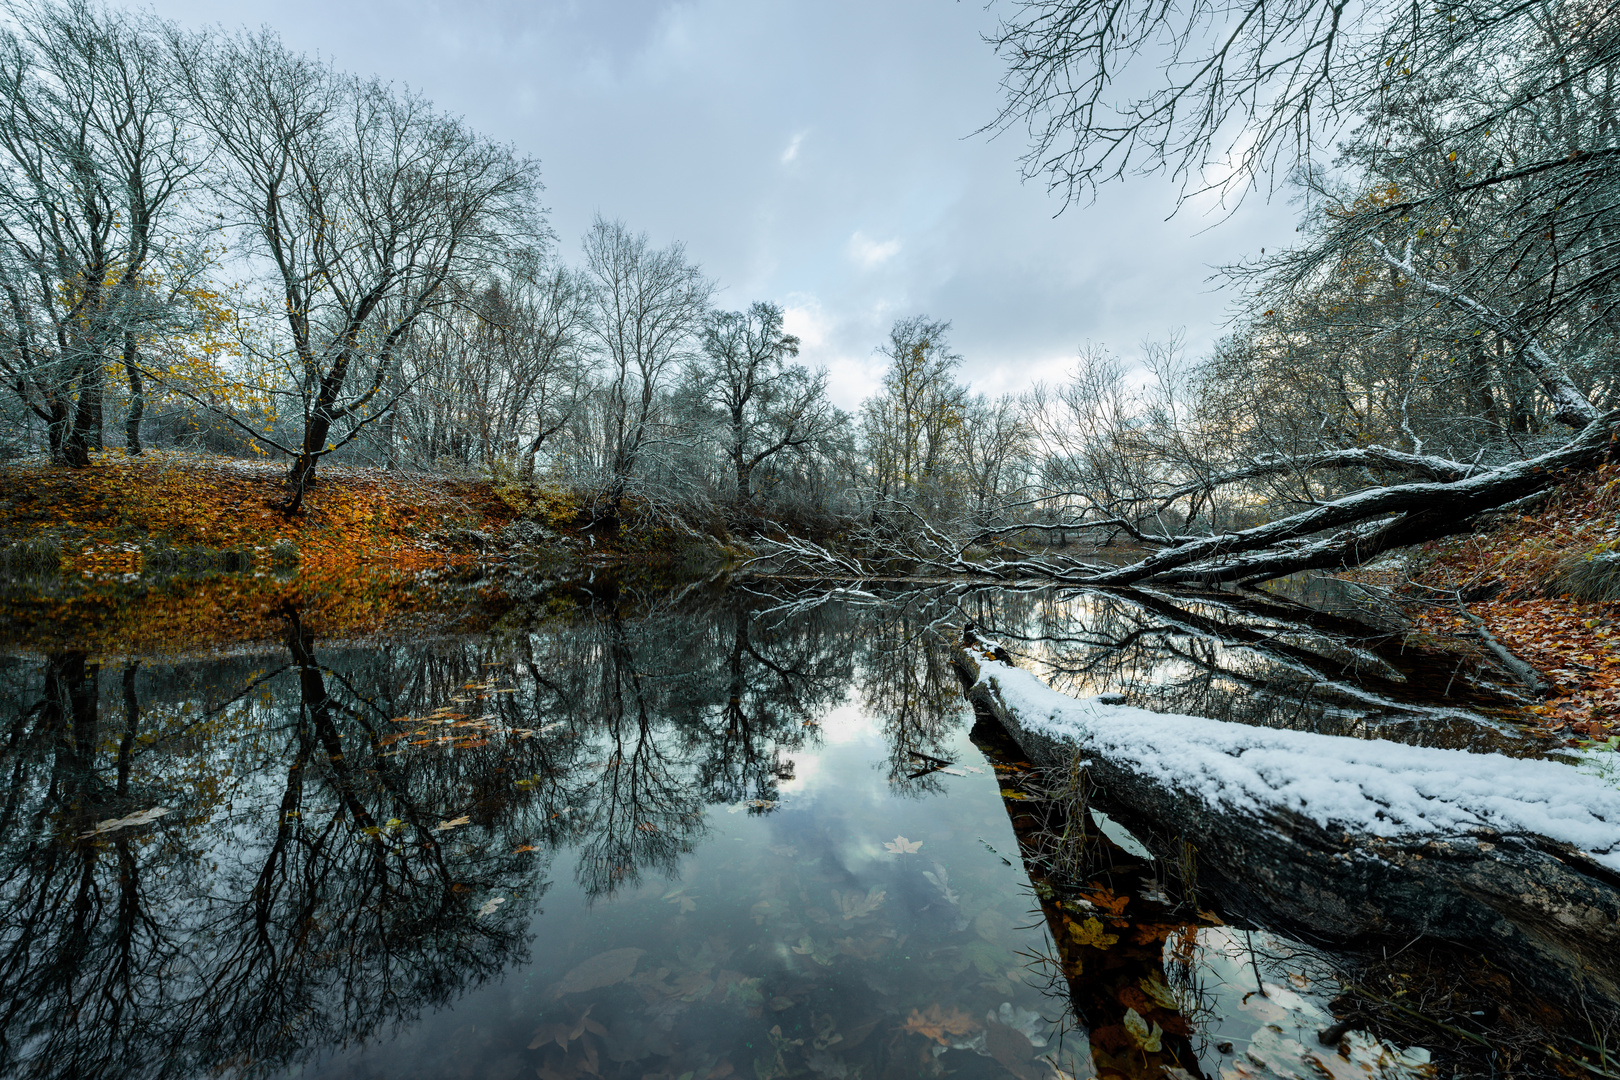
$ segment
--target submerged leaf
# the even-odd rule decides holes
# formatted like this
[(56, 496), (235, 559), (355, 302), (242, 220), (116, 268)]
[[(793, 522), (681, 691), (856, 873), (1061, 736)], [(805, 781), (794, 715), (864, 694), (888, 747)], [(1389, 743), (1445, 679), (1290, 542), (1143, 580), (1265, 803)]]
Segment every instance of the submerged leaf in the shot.
[(909, 841), (905, 836), (897, 836), (893, 842), (885, 842), (885, 849), (892, 854), (907, 854), (917, 852), (922, 845), (922, 841)]
[(870, 915), (880, 907), (886, 897), (885, 891), (874, 888), (865, 895), (855, 892), (845, 894), (834, 890), (831, 895), (844, 920), (852, 920)]
[(1032, 1060), (1035, 1056), (1035, 1046), (1023, 1032), (1000, 1022), (987, 1020), (985, 1048), (995, 1060), (1020, 1080), (1035, 1080), (1041, 1074), (1033, 1066)]
[(1152, 1024), (1150, 1029), (1147, 1021), (1134, 1009), (1127, 1008), (1124, 1019), (1124, 1026), (1141, 1049), (1147, 1052), (1161, 1052), (1163, 1030), (1158, 1023)]
[(952, 1041), (948, 1036), (961, 1036), (978, 1029), (981, 1025), (966, 1012), (956, 1007), (944, 1010), (939, 1003), (934, 1003), (923, 1011), (913, 1010), (901, 1029), (908, 1033), (920, 1034), (942, 1045), (948, 1045)]
[(80, 834), (81, 839), (117, 831), (125, 828), (143, 825), (173, 812), (171, 808), (157, 806), (122, 818), (104, 820), (88, 831)]
[(1159, 973), (1155, 970), (1151, 975), (1140, 978), (1137, 985), (1157, 1004), (1163, 1008), (1179, 1012), (1180, 1003), (1171, 989)]
[(585, 961), (569, 971), (554, 989), (554, 996), (584, 992), (615, 984), (624, 980), (630, 976), (644, 950), (637, 948), (623, 948), (602, 953)]

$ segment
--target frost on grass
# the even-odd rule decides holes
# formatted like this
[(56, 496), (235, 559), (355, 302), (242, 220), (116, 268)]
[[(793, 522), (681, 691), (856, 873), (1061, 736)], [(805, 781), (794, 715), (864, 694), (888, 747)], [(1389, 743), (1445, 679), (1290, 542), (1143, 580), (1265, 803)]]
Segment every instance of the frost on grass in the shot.
[(993, 660), (983, 660), (980, 677), (994, 687), (1018, 723), (1033, 734), (1065, 741), (1213, 806), (1254, 813), (1277, 809), (1296, 812), (1321, 826), (1387, 838), (1462, 835), (1484, 830), (1506, 834), (1534, 834), (1573, 845), (1610, 869), (1620, 870), (1620, 790), (1589, 770), (1571, 764), (1260, 727), (1193, 716), (1159, 713), (1060, 694), (1031, 673)]

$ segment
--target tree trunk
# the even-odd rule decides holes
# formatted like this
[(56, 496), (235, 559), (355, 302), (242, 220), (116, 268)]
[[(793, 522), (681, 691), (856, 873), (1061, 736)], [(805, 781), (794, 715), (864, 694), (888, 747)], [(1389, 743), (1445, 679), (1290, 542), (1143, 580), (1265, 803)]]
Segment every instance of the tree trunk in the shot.
[(1620, 1007), (1620, 876), (1567, 844), (1541, 837), (1478, 832), (1467, 835), (1423, 834), (1383, 837), (1324, 827), (1300, 813), (1272, 808), (1250, 811), (1233, 807), (1113, 759), (1093, 745), (1084, 746), (1029, 723), (1004, 701), (996, 683), (982, 677), (979, 661), (963, 647), (950, 650), (965, 693), (980, 715), (1002, 727), (1037, 766), (1067, 771), (1083, 750), (1095, 802), (1122, 824), (1164, 864), (1175, 866), (1182, 841), (1198, 850), (1200, 901), (1260, 924), (1307, 928), (1314, 936), (1343, 942), (1369, 936), (1410, 938), (1421, 933), (1491, 952), (1492, 960), (1551, 1001), (1585, 1001), (1602, 1011)]
[(125, 423), (126, 452), (132, 456), (140, 455), (143, 451), (140, 435), (140, 428), (146, 403), (143, 383), (138, 364), (138, 355), (136, 339), (133, 332), (126, 332), (125, 336), (123, 361), (130, 388), (130, 398)]
[(84, 468), (90, 464), (89, 454), (91, 433), (95, 423), (99, 419), (100, 407), (99, 395), (91, 392), (90, 377), (86, 373), (80, 380), (80, 392), (72, 410), (72, 415), (61, 444), (61, 461), (73, 468)]
[(97, 356), (86, 368), (81, 378), (79, 400), (80, 410), (83, 415), (83, 444), (87, 450), (104, 450), (104, 421), (105, 367)]
[(306, 488), (314, 481), (317, 464), (324, 453), (335, 417), (332, 407), (343, 375), (339, 372), (322, 380), (322, 386), (306, 424), (300, 453), (295, 459), (287, 479), (294, 492), (282, 511), (290, 514), (300, 511)]
[(48, 404), (47, 438), (50, 455), (53, 462), (60, 464), (67, 464), (66, 447), (71, 421), (71, 416), (68, 403), (59, 397), (52, 397)]
[(397, 406), (391, 404), (387, 414), (381, 422), (381, 438), (383, 443), (387, 470), (392, 472), (398, 470), (398, 457), (396, 443), (396, 426)]
[(1502, 424), (1498, 405), (1492, 384), (1491, 365), (1483, 344), (1477, 338), (1471, 342), (1467, 374), (1467, 381), (1475, 410), (1486, 426), (1485, 441), (1499, 441), (1502, 434)]

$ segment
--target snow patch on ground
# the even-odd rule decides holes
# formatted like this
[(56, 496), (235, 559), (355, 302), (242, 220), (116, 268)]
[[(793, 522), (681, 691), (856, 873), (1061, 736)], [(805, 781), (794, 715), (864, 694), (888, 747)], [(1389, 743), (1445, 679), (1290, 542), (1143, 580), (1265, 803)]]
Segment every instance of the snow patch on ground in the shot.
[(1610, 869), (1620, 870), (1620, 790), (1578, 765), (1259, 727), (1199, 717), (1157, 713), (1091, 698), (1076, 699), (1055, 691), (1032, 673), (987, 658), (981, 662), (981, 678), (995, 687), (1020, 724), (1032, 733), (1065, 741), (1211, 804), (1252, 812), (1278, 807), (1295, 811), (1322, 826), (1391, 838), (1421, 834), (1464, 835), (1477, 829), (1534, 834), (1570, 843)]

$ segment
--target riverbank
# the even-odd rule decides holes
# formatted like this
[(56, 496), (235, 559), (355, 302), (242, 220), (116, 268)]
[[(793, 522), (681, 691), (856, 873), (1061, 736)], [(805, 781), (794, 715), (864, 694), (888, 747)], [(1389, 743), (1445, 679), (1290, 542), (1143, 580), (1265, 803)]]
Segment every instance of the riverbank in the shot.
[(94, 578), (157, 571), (270, 571), (298, 566), (306, 571), (335, 572), (370, 566), (406, 571), (460, 568), (515, 560), (578, 566), (607, 561), (663, 565), (720, 564), (726, 556), (719, 540), (652, 526), (610, 531), (592, 529), (590, 517), (569, 493), (544, 487), (336, 466), (325, 468), (295, 515), (282, 512), (288, 494), (281, 465), (175, 452), (151, 452), (132, 458), (111, 450), (95, 456), (91, 467), (72, 471), (35, 459), (0, 466), (0, 561), (9, 572), (63, 572)]
[[(1403, 574), (1364, 569), (1344, 577), (1391, 587), (1412, 620), (1411, 642), (1448, 648), (1501, 669), (1526, 697), (1533, 699), (1526, 712), (1541, 735), (1572, 745), (1587, 745), (1620, 736), (1620, 558), (1620, 466), (1613, 465), (1571, 479), (1542, 504), (1496, 522), (1491, 528), (1427, 545), (1410, 556)], [(1484, 634), (1529, 667), (1515, 672)]]

